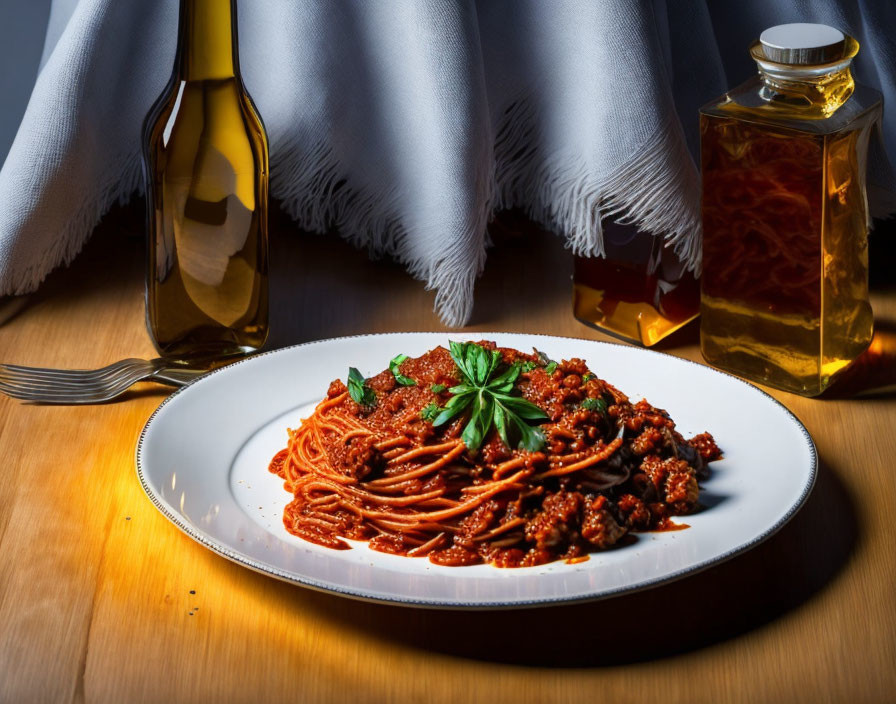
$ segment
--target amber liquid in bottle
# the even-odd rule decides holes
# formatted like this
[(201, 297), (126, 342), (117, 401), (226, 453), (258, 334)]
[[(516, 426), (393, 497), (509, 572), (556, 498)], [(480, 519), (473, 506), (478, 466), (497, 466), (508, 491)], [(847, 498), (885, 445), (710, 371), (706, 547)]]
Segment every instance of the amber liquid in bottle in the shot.
[(147, 176), (148, 224), (148, 262), (146, 292), (147, 325), (156, 347), (165, 357), (182, 360), (213, 359), (255, 351), (266, 341), (268, 326), (267, 272), (268, 268), (267, 214), (268, 178), (268, 146), (263, 124), (240, 78), (237, 52), (235, 0), (182, 0), (177, 58), (171, 82), (146, 119), (144, 144)]
[(854, 85), (847, 63), (857, 45), (842, 68), (789, 80), (761, 75), (701, 109), (702, 204), (704, 237), (701, 307), (701, 344), (704, 357), (714, 365), (771, 386), (808, 396), (820, 394), (839, 371), (861, 354), (871, 341), (873, 320), (868, 298), (867, 271), (868, 215), (864, 181), (869, 133), (880, 116), (880, 95), (875, 91)]
[(635, 226), (606, 221), (603, 225), (605, 257), (576, 257), (574, 267), (573, 309), (577, 319), (608, 334), (646, 346), (652, 346), (697, 317), (699, 310), (699, 286), (694, 274), (689, 272), (672, 250), (664, 245), (662, 237), (639, 231)]

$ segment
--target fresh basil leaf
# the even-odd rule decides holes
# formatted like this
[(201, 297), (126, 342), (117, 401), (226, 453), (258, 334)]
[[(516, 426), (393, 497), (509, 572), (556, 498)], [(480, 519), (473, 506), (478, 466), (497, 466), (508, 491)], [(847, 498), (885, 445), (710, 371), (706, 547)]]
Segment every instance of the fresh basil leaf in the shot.
[(477, 424), (476, 419), (470, 419), (465, 428), (462, 434), (461, 439), (469, 451), (475, 451), (480, 445), (482, 441), (482, 437)]
[(351, 384), (356, 384), (363, 385), (365, 380), (357, 368), (351, 367), (350, 366), (346, 383)]
[(464, 430), (461, 438), (469, 450), (474, 451), (481, 445), (491, 427), (494, 402), (488, 394), (481, 392), (472, 405), (472, 412), (470, 420)]
[(475, 370), (475, 374), (474, 378), (477, 384), (481, 386), (485, 384), (489, 373), (490, 361), (490, 356), (485, 349), (480, 346), (472, 343), (468, 348), (471, 360), (470, 367)]
[(476, 393), (476, 389), (470, 389), (464, 392), (454, 395), (445, 405), (445, 409), (454, 409), (459, 406), (464, 407), (470, 403), (471, 403), (473, 398)]
[(504, 408), (500, 402), (496, 402), (494, 408), (493, 417), (494, 415), (494, 423), (502, 440), (507, 447), (512, 449), (508, 436), (506, 415), (504, 409)]
[(531, 452), (535, 452), (541, 450), (545, 444), (545, 439), (543, 433), (539, 428), (531, 426), (514, 416), (514, 421), (520, 433), (520, 447)]
[[(528, 424), (520, 414), (516, 413), (506, 405), (506, 400), (496, 399), (494, 416), (496, 425), (504, 443), (510, 448), (514, 447), (513, 439), (519, 437), (518, 447), (532, 451), (536, 451), (542, 448), (545, 442), (543, 434), (541, 430)], [(531, 420), (548, 420), (546, 416), (538, 408), (538, 417), (533, 411)], [(532, 406), (535, 406), (522, 399), (512, 398), (512, 400), (521, 401)], [(511, 424), (509, 430), (507, 426), (508, 419)]]
[(506, 408), (517, 416), (524, 420), (531, 421), (544, 421), (548, 420), (548, 416), (538, 407), (525, 401), (523, 402), (528, 405), (514, 404), (505, 404)]
[(428, 421), (432, 421), (438, 416), (442, 409), (439, 405), (433, 402), (422, 409), (420, 413), (420, 417), (424, 420)]
[(521, 366), (514, 364), (509, 367), (504, 373), (497, 377), (488, 384), (490, 388), (504, 385), (508, 383), (514, 384), (518, 378), (521, 372)]
[(607, 411), (607, 403), (601, 398), (587, 398), (582, 402), (581, 407), (587, 410), (597, 412), (603, 414)]
[(376, 393), (366, 385), (366, 381), (357, 368), (350, 367), (346, 384), (351, 398), (357, 403), (362, 406), (372, 406), (376, 401)]
[(450, 406), (465, 400), (469, 401), (471, 397), (477, 393), (478, 389), (469, 387), (465, 387), (465, 390), (459, 391), (453, 395), (451, 399), (449, 399), (446, 405)]
[(525, 399), (518, 397), (500, 393), (493, 394), (496, 400), (503, 404), (507, 410), (512, 412), (524, 419), (529, 420), (547, 420), (548, 417), (541, 408)]
[(486, 376), (486, 380), (490, 378), (501, 362), (502, 358), (500, 351), (496, 350), (492, 350), (488, 370)]
[(429, 387), (431, 391), (436, 394), (439, 394), (446, 390), (446, 386), (443, 384), (433, 384)]
[(411, 386), (416, 385), (416, 381), (400, 373), (399, 368), (402, 363), (408, 359), (407, 355), (401, 354), (390, 360), (389, 368), (398, 384), (405, 386)]
[(458, 360), (463, 358), (463, 344), (453, 341), (449, 341), (449, 350), (452, 357), (457, 364)]
[(473, 346), (469, 343), (463, 343), (463, 353), (464, 367), (472, 384), (477, 385), (477, 381), (476, 366), (474, 357)]
[(444, 407), (440, 413), (433, 422), (433, 425), (437, 427), (446, 423), (462, 413), (471, 403), (475, 392), (471, 391), (461, 395), (452, 397)]
[(459, 408), (451, 409), (443, 408), (432, 422), (434, 427), (439, 427), (451, 421), (465, 410), (464, 406)]
[(546, 443), (544, 435), (540, 428), (527, 426), (527, 430), (523, 435), (521, 442), (522, 447), (531, 452), (537, 452), (543, 449)]
[(483, 392), (480, 397), (477, 410), (478, 421), (484, 438), (488, 431), (492, 427), (495, 402), (493, 398), (490, 394)]
[(467, 364), (465, 359), (466, 351), (464, 344), (458, 343), (453, 341), (449, 341), (450, 353), (452, 358), (462, 375), (462, 381), (468, 381), (472, 383), (473, 379), (471, 374), (467, 367)]
[(475, 343), (449, 342), (450, 353), (461, 375), (461, 383), (448, 389), (452, 396), (432, 422), (436, 426), (443, 425), (469, 409), (470, 415), (462, 434), (462, 440), (472, 453), (481, 445), (494, 426), (504, 442), (511, 448), (509, 429), (518, 429), (520, 438), (520, 447), (533, 448), (543, 447), (544, 437), (541, 431), (531, 427), (527, 421), (544, 421), (548, 418), (539, 407), (521, 397), (512, 395), (515, 384), (523, 370), (523, 364), (513, 363), (497, 377), (492, 378), (500, 366), (503, 358), (499, 350), (489, 350)]
[(494, 393), (502, 393), (506, 394), (511, 392), (513, 390), (514, 386), (513, 382), (508, 382), (504, 384), (499, 386), (492, 386), (491, 384), (487, 387), (486, 387), (489, 392)]

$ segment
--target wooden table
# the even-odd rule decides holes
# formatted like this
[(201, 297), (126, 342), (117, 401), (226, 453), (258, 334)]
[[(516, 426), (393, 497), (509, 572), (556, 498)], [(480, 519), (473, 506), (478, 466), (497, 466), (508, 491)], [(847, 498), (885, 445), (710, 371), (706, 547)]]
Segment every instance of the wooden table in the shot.
[[(891, 398), (813, 400), (772, 392), (806, 424), (818, 446), (820, 465), (817, 486), (802, 511), (772, 539), (734, 560), (661, 588), (591, 604), (509, 612), (440, 612), (361, 603), (295, 587), (244, 569), (202, 548), (170, 524), (144, 495), (133, 469), (137, 435), (166, 392), (149, 385), (112, 404), (76, 408), (31, 406), (0, 397), (0, 699), (4, 702), (231, 702), (553, 702), (892, 701), (896, 691), (896, 547), (893, 530), (896, 501), (896, 405)], [(21, 312), (0, 327), (0, 358), (3, 362), (92, 368), (122, 357), (154, 355), (144, 327), (142, 215), (138, 204), (109, 216), (71, 268), (54, 274)], [(272, 348), (311, 339), (378, 331), (445, 330), (431, 310), (434, 296), (392, 263), (372, 262), (334, 237), (304, 236), (280, 216), (273, 225)], [(600, 339), (604, 336), (576, 322), (570, 312), (571, 258), (557, 239), (525, 226), (516, 238), (501, 233), (478, 288), (472, 330), (538, 332)], [(873, 301), (883, 327), (896, 318), (896, 293), (878, 284)], [(693, 326), (662, 347), (672, 354), (699, 359)]]

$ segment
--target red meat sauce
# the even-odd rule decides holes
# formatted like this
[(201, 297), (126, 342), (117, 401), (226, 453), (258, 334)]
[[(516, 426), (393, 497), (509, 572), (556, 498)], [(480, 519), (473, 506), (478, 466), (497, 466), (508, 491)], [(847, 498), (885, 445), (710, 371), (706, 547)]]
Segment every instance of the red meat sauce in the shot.
[[(550, 419), (541, 425), (547, 443), (539, 453), (507, 447), (493, 428), (476, 454), (465, 452), (450, 470), (411, 484), (404, 493), (415, 494), (446, 486), (455, 490), (489, 481), (497, 464), (517, 457), (539, 471), (576, 462), (611, 443), (621, 432), (622, 446), (605, 461), (574, 473), (531, 482), (527, 487), (499, 493), (457, 522), (449, 544), (427, 553), (435, 564), (455, 566), (488, 563), (501, 567), (535, 566), (559, 559), (577, 563), (590, 553), (620, 545), (631, 531), (674, 530), (688, 526), (671, 522), (670, 517), (691, 513), (698, 508), (699, 480), (708, 476), (707, 464), (722, 455), (708, 432), (685, 441), (666, 412), (643, 400), (633, 404), (624, 393), (591, 373), (582, 359), (561, 360), (549, 375), (542, 358), (482, 340), (481, 347), (500, 350), (504, 364), (532, 362), (539, 366), (521, 373), (516, 386), (523, 397), (541, 408)], [(420, 413), (432, 403), (442, 406), (452, 397), (448, 390), (462, 381), (448, 350), (439, 346), (417, 358), (409, 358), (400, 365), (399, 373), (417, 382), (412, 386), (400, 386), (389, 369), (367, 380), (367, 386), (376, 392), (377, 402), (364, 408), (347, 396), (343, 402), (346, 411), (361, 420), (375, 435), (348, 439), (328, 438), (324, 446), (333, 467), (360, 482), (404, 473), (409, 465), (388, 465), (374, 445), (381, 440), (403, 435), (415, 445), (459, 439), (467, 419), (465, 415), (438, 429)], [(376, 534), (348, 513), (338, 535), (368, 541), (371, 549), (405, 556), (414, 549), (398, 536)], [(342, 380), (334, 380), (328, 389), (327, 398), (336, 398), (347, 391)], [(605, 400), (605, 412), (581, 407), (587, 398)]]

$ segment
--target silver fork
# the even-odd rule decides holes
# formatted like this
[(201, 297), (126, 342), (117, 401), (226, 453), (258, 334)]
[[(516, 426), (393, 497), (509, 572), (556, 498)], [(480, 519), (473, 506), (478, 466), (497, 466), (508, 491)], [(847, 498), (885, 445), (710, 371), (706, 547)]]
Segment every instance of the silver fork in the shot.
[(206, 373), (207, 369), (198, 369), (181, 366), (160, 358), (148, 360), (130, 358), (93, 370), (71, 370), (40, 368), (0, 364), (0, 392), (20, 400), (46, 404), (86, 404), (103, 402), (117, 397), (139, 380), (154, 381), (173, 386), (185, 386)]

